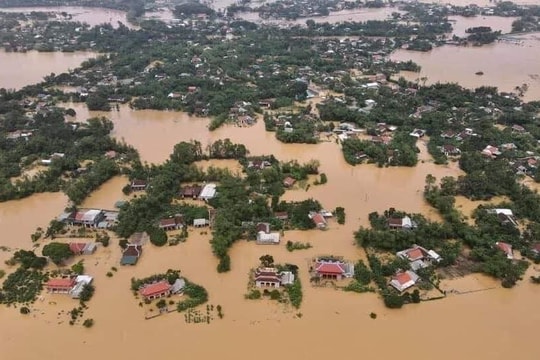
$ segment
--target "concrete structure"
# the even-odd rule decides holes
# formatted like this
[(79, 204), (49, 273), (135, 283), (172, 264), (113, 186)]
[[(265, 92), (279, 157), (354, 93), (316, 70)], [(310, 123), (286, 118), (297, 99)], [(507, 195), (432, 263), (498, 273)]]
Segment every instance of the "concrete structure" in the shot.
[(210, 183), (204, 186), (201, 191), (199, 195), (199, 199), (207, 201), (215, 197), (216, 193), (217, 193), (216, 188), (216, 184)]
[(417, 227), (416, 223), (408, 216), (405, 216), (401, 218), (397, 217), (392, 217), (388, 219), (388, 224), (389, 228), (394, 229), (412, 229)]
[(322, 214), (315, 212), (310, 212), (308, 215), (311, 220), (313, 221), (317, 228), (322, 230), (327, 228), (327, 222), (325, 218)]
[(139, 180), (137, 179), (132, 181), (130, 186), (132, 191), (145, 191), (148, 185), (146, 181), (144, 180)]
[(77, 243), (71, 242), (73, 243), (69, 243), (70, 250), (76, 255), (89, 255), (93, 254), (96, 250), (97, 248), (97, 244), (95, 243)]
[(419, 269), (427, 267), (434, 263), (437, 263), (442, 260), (441, 256), (433, 250), (429, 250), (417, 245), (412, 246), (414, 247), (397, 252), (396, 256), (409, 261), (412, 270), (415, 271)]
[(142, 253), (142, 246), (133, 244), (129, 244), (126, 248), (122, 253), (122, 257), (120, 261), (121, 265), (135, 265), (140, 257)]
[(390, 285), (400, 292), (402, 292), (411, 287), (415, 285), (419, 279), (419, 276), (414, 272), (409, 270), (404, 272), (399, 272), (393, 276), (390, 282)]
[(142, 287), (139, 291), (140, 295), (146, 300), (151, 300), (167, 296), (171, 294), (171, 285), (165, 280), (163, 280), (152, 284), (148, 284)]
[(47, 291), (51, 293), (64, 294), (68, 294), (76, 284), (76, 280), (73, 278), (52, 278), (46, 283), (46, 287)]
[(72, 226), (82, 226), (94, 228), (98, 227), (100, 222), (102, 222), (105, 218), (105, 213), (103, 210), (95, 209), (79, 209), (79, 210), (71, 212), (61, 214), (57, 219), (57, 220), (65, 223)]
[(280, 240), (280, 234), (277, 232), (270, 232), (270, 223), (258, 223), (257, 226), (257, 234), (256, 243), (263, 245), (275, 245), (279, 244)]
[(178, 214), (173, 217), (159, 220), (159, 228), (165, 230), (165, 231), (178, 230), (183, 228), (184, 224), (184, 220), (183, 215), (179, 214)]
[(74, 287), (70, 290), (69, 295), (70, 293), (71, 297), (76, 299), (80, 298), (80, 295), (85, 286), (91, 284), (93, 280), (94, 279), (90, 276), (86, 275), (80, 275), (75, 278), (76, 285), (75, 283)]
[(193, 226), (196, 227), (204, 227), (209, 225), (209, 221), (208, 219), (200, 218), (198, 219), (194, 219), (193, 222)]
[(347, 263), (343, 261), (335, 259), (317, 259), (314, 269), (317, 277), (324, 279), (340, 280), (344, 278), (351, 278), (354, 274), (354, 265), (351, 263)]

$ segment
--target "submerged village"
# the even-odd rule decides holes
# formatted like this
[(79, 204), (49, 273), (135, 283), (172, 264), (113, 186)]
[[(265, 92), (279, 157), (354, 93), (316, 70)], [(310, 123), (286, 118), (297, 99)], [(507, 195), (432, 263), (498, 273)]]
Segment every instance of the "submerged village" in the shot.
[[(453, 301), (481, 296), (484, 304), (494, 292), (503, 297), (525, 290), (531, 300), (540, 290), (540, 96), (537, 73), (504, 89), (489, 85), (466, 87), (456, 82), (431, 82), (417, 62), (395, 59), (396, 53), (428, 53), (442, 48), (487, 50), (501, 46), (538, 48), (540, 6), (500, 2), (478, 5), (425, 4), (416, 2), (283, 0), (273, 2), (163, 1), (64, 1), (60, 12), (54, 0), (7, 0), (0, 10), (0, 58), (83, 54), (80, 65), (53, 72), (44, 67), (40, 79), (6, 87), (0, 75), (0, 227), (6, 231), (0, 243), (0, 303), (9, 323), (76, 329), (90, 334), (126, 321), (137, 326), (165, 323), (177, 328), (249, 324), (253, 329), (264, 324), (331, 323), (322, 313), (365, 320), (375, 325), (417, 310), (442, 308)], [(92, 14), (93, 8), (104, 19), (94, 26), (79, 18), (81, 10)], [(479, 62), (469, 76), (479, 82), (492, 75)], [(492, 18), (508, 25), (507, 32), (487, 25)], [(472, 25), (459, 35), (454, 31), (461, 21)], [(121, 13), (124, 23), (109, 20)]]

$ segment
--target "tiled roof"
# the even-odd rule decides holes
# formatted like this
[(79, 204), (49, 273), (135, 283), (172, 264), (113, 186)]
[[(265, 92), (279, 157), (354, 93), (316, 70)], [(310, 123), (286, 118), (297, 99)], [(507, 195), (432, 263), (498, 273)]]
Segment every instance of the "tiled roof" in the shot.
[(167, 281), (161, 281), (156, 283), (147, 285), (142, 289), (140, 291), (141, 295), (146, 297), (161, 294), (170, 290), (171, 286)]
[(319, 273), (336, 274), (340, 275), (345, 273), (345, 271), (342, 264), (338, 263), (322, 262), (324, 263), (318, 263), (316, 269), (317, 272)]

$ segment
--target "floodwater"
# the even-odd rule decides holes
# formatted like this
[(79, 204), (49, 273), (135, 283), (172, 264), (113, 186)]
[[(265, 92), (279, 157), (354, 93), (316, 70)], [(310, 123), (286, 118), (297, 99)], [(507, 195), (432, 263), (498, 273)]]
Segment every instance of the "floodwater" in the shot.
[[(419, 0), (419, 2), (425, 3), (448, 4), (456, 6), (467, 6), (473, 4), (484, 7), (491, 7), (495, 6), (497, 2), (501, 2), (503, 1), (485, 0)], [(519, 5), (540, 5), (540, 0), (513, 0), (512, 2)]]
[[(24, 199), (5, 202), (0, 203), (0, 228), (2, 232), (0, 239), (0, 246), (4, 246), (13, 249), (28, 249), (32, 247), (31, 236), (36, 230), (37, 226), (46, 229), (49, 222), (62, 212), (67, 205), (67, 197), (62, 193), (43, 193), (34, 195)], [(5, 267), (3, 262), (11, 256), (9, 252), (0, 251), (0, 269)]]
[[(193, 118), (181, 112), (135, 111), (126, 106), (110, 113), (88, 112), (84, 104), (67, 104), (77, 111), (76, 121), (84, 121), (90, 116), (105, 115), (115, 123), (114, 136), (136, 147), (145, 161), (158, 163), (164, 161), (178, 142), (195, 139), (205, 146), (218, 139), (230, 138), (233, 142), (246, 144), (252, 155), (272, 154), (281, 160), (320, 161), (320, 171), (327, 175), (329, 183), (304, 189), (296, 188), (285, 193), (285, 200), (318, 199), (327, 211), (343, 205), (347, 218), (345, 226), (330, 220), (328, 231), (287, 231), (279, 246), (259, 246), (252, 242), (239, 241), (231, 249), (232, 271), (219, 275), (215, 270), (218, 260), (211, 254), (208, 229), (190, 230), (187, 242), (171, 247), (155, 248), (147, 244), (138, 265), (131, 267), (119, 267), (120, 249), (114, 236), (108, 248), (99, 248), (95, 255), (84, 258), (86, 271), (95, 278), (96, 292), (83, 318), (94, 318), (95, 327), (69, 326), (66, 312), (77, 306), (77, 302), (63, 295), (42, 294), (29, 316), (22, 316), (17, 309), (0, 307), (0, 348), (12, 360), (67, 359), (76, 356), (80, 359), (111, 358), (153, 358), (172, 359), (181, 356), (197, 359), (257, 357), (262, 360), (281, 358), (307, 358), (315, 360), (337, 357), (361, 356), (368, 359), (404, 358), (453, 360), (458, 359), (502, 359), (513, 358), (536, 360), (538, 356), (533, 346), (540, 315), (536, 310), (540, 288), (525, 280), (512, 290), (503, 289), (493, 280), (476, 274), (455, 280), (444, 280), (441, 285), (444, 290), (477, 291), (463, 295), (450, 295), (446, 299), (408, 306), (400, 310), (387, 310), (375, 294), (357, 294), (310, 286), (307, 263), (311, 257), (324, 254), (338, 255), (354, 261), (365, 256), (354, 244), (353, 233), (360, 225), (368, 225), (368, 213), (393, 207), (409, 212), (421, 212), (434, 221), (440, 216), (424, 202), (422, 194), (426, 175), (431, 174), (438, 178), (462, 175), (455, 162), (445, 166), (435, 165), (427, 152), (424, 139), (418, 141), (420, 163), (414, 168), (379, 168), (373, 165), (350, 166), (346, 163), (333, 137), (316, 145), (282, 144), (276, 140), (273, 133), (265, 132), (262, 121), (251, 127), (225, 126), (213, 132), (208, 131), (209, 118)], [(211, 324), (187, 324), (181, 314), (173, 313), (150, 320), (144, 320), (144, 312), (129, 289), (131, 277), (143, 277), (170, 269), (182, 269), (184, 276), (208, 289), (211, 304), (223, 306), (224, 320), (214, 319)], [(270, 253), (278, 263), (293, 263), (299, 265), (304, 294), (301, 310), (294, 310), (266, 300), (254, 301), (245, 300), (249, 270), (257, 266), (259, 256)], [(1, 246), (31, 248), (30, 236), (37, 226), (46, 227), (47, 223), (62, 211), (67, 201), (61, 193), (36, 195), (23, 200), (0, 203)], [(84, 206), (111, 208), (117, 200), (124, 198), (121, 190), (127, 181), (119, 175), (105, 183), (85, 201)], [(285, 241), (311, 242), (312, 249), (289, 252), (285, 249)], [(235, 168), (235, 161), (219, 160), (199, 164)], [(0, 269), (8, 269), (3, 263), (11, 254), (0, 250)], [(371, 311), (377, 314), (376, 321), (369, 317)], [(457, 56), (445, 59), (446, 63), (456, 60)], [(539, 275), (533, 267), (528, 273)]]
[(129, 200), (131, 196), (123, 194), (122, 188), (129, 183), (129, 179), (125, 176), (115, 176), (103, 184), (86, 199), (81, 206), (83, 208), (94, 208), (112, 210), (116, 209), (114, 206), (117, 201)]
[[(357, 294), (310, 286), (306, 263), (314, 256), (325, 254), (339, 255), (353, 261), (365, 256), (354, 244), (353, 233), (360, 224), (367, 225), (367, 215), (372, 211), (382, 211), (392, 206), (410, 212), (422, 212), (434, 220), (438, 217), (425, 203), (422, 196), (425, 175), (430, 174), (438, 177), (461, 174), (455, 165), (437, 166), (429, 159), (423, 139), (418, 142), (421, 160), (416, 168), (378, 168), (372, 165), (350, 166), (344, 162), (338, 145), (333, 141), (312, 145), (282, 144), (275, 140), (274, 134), (265, 132), (262, 122), (250, 128), (227, 126), (210, 133), (205, 129), (209, 119), (189, 118), (181, 113), (137, 112), (123, 106), (120, 112), (109, 113), (118, 127), (114, 134), (137, 146), (147, 161), (164, 161), (176, 141), (193, 138), (203, 142), (228, 137), (247, 146), (253, 155), (272, 154), (283, 160), (297, 159), (302, 162), (317, 158), (328, 177), (328, 184), (287, 191), (283, 199), (298, 200), (312, 197), (320, 200), (325, 208), (346, 207), (347, 223), (341, 226), (331, 219), (327, 231), (287, 231), (279, 246), (259, 246), (252, 242), (239, 241), (230, 250), (232, 271), (219, 275), (215, 270), (217, 262), (210, 250), (208, 229), (190, 230), (187, 242), (171, 247), (157, 248), (147, 245), (138, 264), (133, 267), (119, 267), (120, 250), (114, 237), (109, 248), (101, 248), (84, 262), (87, 273), (95, 277), (96, 293), (83, 317), (95, 319), (95, 329), (86, 329), (78, 325), (70, 327), (67, 313), (77, 302), (62, 295), (43, 294), (34, 306), (32, 314), (24, 318), (16, 309), (0, 307), (3, 329), (9, 329), (0, 338), (0, 346), (13, 359), (68, 359), (75, 351), (82, 360), (116, 356), (142, 358), (149, 356), (172, 360), (178, 347), (172, 345), (182, 339), (182, 355), (205, 360), (219, 356), (245, 358), (256, 352), (262, 360), (291, 356), (321, 360), (330, 356), (346, 357), (358, 353), (367, 358), (388, 358), (411, 353), (418, 348), (418, 338), (430, 339), (422, 345), (424, 351), (414, 354), (415, 358), (428, 359), (435, 353), (443, 360), (461, 358), (502, 359), (519, 354), (520, 359), (535, 359), (537, 355), (528, 350), (535, 337), (533, 330), (540, 319), (535, 309), (540, 288), (525, 281), (513, 290), (502, 289), (494, 280), (475, 274), (455, 281), (444, 280), (443, 290), (478, 291), (464, 295), (451, 295), (443, 300), (411, 305), (397, 311), (387, 310), (375, 294)], [(144, 320), (145, 311), (129, 291), (130, 279), (165, 271), (170, 268), (181, 269), (185, 276), (209, 290), (210, 304), (223, 306), (224, 320), (214, 319), (211, 324), (186, 324), (183, 315), (173, 313), (150, 320)], [(299, 264), (304, 296), (301, 309), (294, 310), (266, 300), (255, 301), (245, 300), (249, 270), (257, 266), (259, 256), (270, 253), (277, 262)], [(45, 194), (22, 201), (0, 204), (4, 210), (1, 217), (9, 226), (9, 247), (23, 239), (26, 246), (30, 246), (29, 235), (37, 224), (44, 224), (62, 210), (66, 199), (60, 194)], [(102, 185), (83, 205), (107, 207), (120, 197), (125, 178), (117, 177)], [(311, 242), (312, 249), (290, 252), (285, 249), (285, 241)], [(231, 161), (220, 160), (202, 165), (235, 166)], [(258, 351), (270, 342), (281, 344), (270, 351)], [(6, 218), (5, 212), (13, 207), (21, 210)], [(358, 338), (375, 346), (357, 347)], [(88, 116), (80, 108), (76, 108), (79, 117)], [(46, 331), (55, 335), (45, 338), (39, 335)], [(377, 320), (369, 319), (371, 311), (377, 314)], [(21, 225), (21, 219), (33, 219)], [(448, 347), (448, 341), (460, 345)], [(142, 342), (149, 346), (131, 346)], [(130, 131), (135, 126), (140, 135)], [(329, 326), (340, 330), (329, 332)]]
[(126, 18), (126, 12), (119, 10), (100, 8), (85, 7), (71, 6), (45, 7), (26, 7), (4, 8), (0, 8), (0, 12), (14, 12), (19, 13), (42, 12), (55, 12), (58, 21), (65, 18), (60, 14), (65, 13), (72, 15), (72, 18), (68, 21), (76, 21), (86, 23), (92, 26), (109, 23), (114, 27), (118, 27), (119, 21), (128, 27), (132, 27), (128, 22)]
[[(13, 89), (19, 89), (25, 86), (43, 81), (44, 76), (50, 75), (52, 73), (59, 74), (78, 67), (85, 60), (95, 57), (96, 53), (86, 52), (76, 52), (72, 53), (54, 52), (43, 52), (31, 51), (24, 53), (6, 52), (0, 49), (0, 88)], [(24, 69), (24, 71), (14, 71), (14, 69)]]
[(512, 28), (511, 24), (517, 18), (513, 17), (482, 16), (471, 17), (455, 16), (449, 16), (448, 18), (452, 23), (453, 30), (452, 34), (461, 37), (467, 37), (466, 29), (474, 27), (485, 26), (491, 27), (493, 31), (500, 31), (504, 34), (510, 32)]
[[(480, 47), (465, 47), (445, 46), (436, 48), (429, 52), (419, 52), (403, 50), (396, 50), (389, 58), (395, 61), (404, 61), (411, 60), (422, 66), (421, 73), (403, 72), (399, 74), (410, 81), (417, 81), (423, 77), (427, 77), (426, 85), (438, 82), (455, 82), (467, 88), (473, 89), (482, 86), (496, 86), (500, 91), (511, 92), (515, 91), (515, 87), (528, 83), (528, 89), (525, 93), (523, 99), (527, 101), (540, 99), (540, 44), (540, 38), (537, 33), (515, 37), (520, 40), (520, 44), (500, 42)], [(477, 71), (482, 71), (485, 75), (475, 75)]]
[(273, 19), (263, 19), (259, 17), (258, 13), (252, 12), (241, 12), (237, 13), (237, 17), (252, 22), (259, 22), (267, 24), (292, 25), (305, 25), (307, 20), (312, 20), (318, 23), (336, 23), (348, 21), (361, 22), (372, 20), (385, 20), (391, 18), (393, 12), (404, 13), (396, 8), (388, 7), (384, 7), (382, 8), (368, 8), (344, 10), (333, 12), (329, 16), (309, 17), (299, 18), (295, 20), (289, 21)]

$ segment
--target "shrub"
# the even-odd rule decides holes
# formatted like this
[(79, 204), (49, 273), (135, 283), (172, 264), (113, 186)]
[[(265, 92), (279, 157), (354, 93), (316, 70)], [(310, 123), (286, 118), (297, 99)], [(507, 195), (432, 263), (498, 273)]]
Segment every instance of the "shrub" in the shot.
[(27, 307), (21, 307), (20, 309), (20, 313), (23, 314), (28, 314), (30, 313), (30, 309)]
[(257, 289), (253, 289), (246, 295), (245, 296), (246, 299), (250, 299), (252, 300), (256, 299), (260, 299), (262, 295), (260, 291)]
[(87, 328), (89, 328), (93, 326), (94, 324), (94, 320), (90, 318), (89, 319), (85, 319), (83, 323), (83, 326)]

